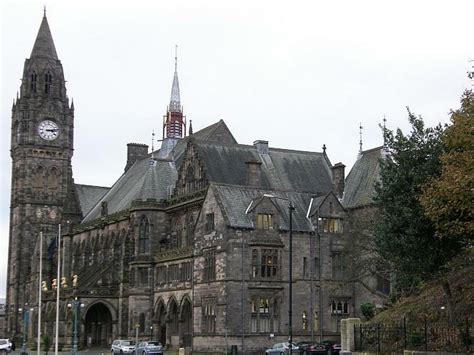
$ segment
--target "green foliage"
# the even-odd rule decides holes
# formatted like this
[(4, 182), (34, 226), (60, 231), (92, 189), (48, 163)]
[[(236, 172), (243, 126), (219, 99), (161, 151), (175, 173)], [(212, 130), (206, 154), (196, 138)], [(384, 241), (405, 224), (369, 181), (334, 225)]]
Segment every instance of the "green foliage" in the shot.
[(423, 185), (429, 180), (440, 175), (441, 171), (440, 157), (444, 151), (444, 145), (441, 138), (443, 134), (443, 127), (439, 125), (433, 128), (426, 128), (421, 117), (417, 117), (408, 110), (411, 132), (406, 136), (399, 128), (395, 133), (389, 130), (384, 131), (387, 152), (387, 156), (381, 163), (380, 183), (376, 187), (376, 194), (375, 199), (379, 206), (380, 212), (380, 218), (375, 228), (375, 245), (378, 252), (390, 265), (394, 273), (397, 291), (406, 294), (410, 294), (416, 290), (423, 280), (427, 279), (451, 258), (459, 249), (456, 242), (436, 238), (433, 223), (425, 215), (419, 200)]
[(51, 339), (48, 335), (44, 335), (41, 337), (43, 350), (44, 350), (46, 355), (47, 355), (49, 350), (51, 346)]
[(367, 320), (369, 320), (373, 318), (375, 314), (375, 308), (373, 304), (369, 302), (368, 302), (361, 304), (360, 308), (361, 312), (366, 319)]
[(434, 224), (438, 238), (455, 238), (466, 244), (472, 243), (474, 232), (474, 128), (474, 95), (472, 91), (466, 91), (461, 98), (461, 108), (451, 113), (452, 126), (447, 127), (443, 140), (447, 151), (441, 156), (442, 166), (442, 171), (440, 176), (430, 180), (424, 187), (420, 200), (426, 215)]

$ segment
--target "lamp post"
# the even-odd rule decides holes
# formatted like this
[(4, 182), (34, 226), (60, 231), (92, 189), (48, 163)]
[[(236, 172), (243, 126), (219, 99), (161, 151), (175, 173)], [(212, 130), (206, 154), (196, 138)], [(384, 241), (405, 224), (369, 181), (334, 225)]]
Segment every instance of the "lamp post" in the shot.
[(84, 306), (76, 296), (73, 301), (67, 305), (70, 309), (71, 307), (73, 311), (73, 340), (72, 355), (77, 355), (78, 349), (78, 336), (79, 330), (78, 328), (80, 307)]
[[(262, 197), (266, 197), (272, 199), (276, 199), (283, 200), (288, 202), (289, 222), (289, 274), (288, 285), (289, 293), (288, 316), (288, 331), (289, 353), (291, 355), (292, 353), (292, 343), (293, 339), (292, 326), (292, 285), (293, 281), (292, 274), (292, 248), (293, 226), (293, 213), (295, 208), (291, 200), (287, 198), (279, 196), (275, 196), (270, 194), (263, 194)], [(250, 213), (252, 209), (253, 201), (252, 200), (246, 210), (246, 214)]]

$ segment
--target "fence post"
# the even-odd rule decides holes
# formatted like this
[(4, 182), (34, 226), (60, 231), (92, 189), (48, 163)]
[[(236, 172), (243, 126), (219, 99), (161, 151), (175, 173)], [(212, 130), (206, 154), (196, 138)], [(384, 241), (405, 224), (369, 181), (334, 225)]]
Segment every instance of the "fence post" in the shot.
[(425, 314), (424, 318), (424, 322), (425, 324), (424, 329), (424, 333), (425, 347), (425, 351), (427, 351), (427, 345), (428, 341), (427, 336), (427, 318)]
[(408, 349), (407, 348), (407, 336), (406, 321), (406, 317), (404, 317), (403, 320), (403, 327), (404, 343), (404, 350)]

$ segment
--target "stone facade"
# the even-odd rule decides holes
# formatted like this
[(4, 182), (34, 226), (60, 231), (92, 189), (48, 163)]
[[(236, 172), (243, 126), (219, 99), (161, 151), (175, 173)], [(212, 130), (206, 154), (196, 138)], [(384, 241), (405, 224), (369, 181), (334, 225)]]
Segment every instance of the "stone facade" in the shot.
[[(12, 109), (12, 209), (9, 257), (6, 334), (19, 337), (23, 326), (18, 309), (27, 304), (30, 308), (29, 339), (35, 339), (38, 314), (39, 259), (43, 260), (42, 333), (53, 334), (56, 314), (56, 287), (60, 287), (59, 330), (61, 347), (72, 346), (75, 312), (79, 312), (78, 323), (80, 347), (109, 346), (114, 338), (156, 339), (172, 347), (186, 346), (198, 351), (222, 351), (233, 343), (250, 351), (257, 351), (288, 338), (289, 256), (290, 229), (292, 237), (293, 340), (338, 337), (341, 318), (358, 316), (360, 303), (377, 300), (383, 302), (385, 295), (363, 289), (347, 278), (348, 261), (346, 257), (352, 211), (345, 208), (341, 202), (345, 189), (343, 164), (332, 165), (326, 153), (293, 151), (269, 147), (267, 141), (258, 140), (251, 146), (238, 144), (222, 120), (187, 137), (176, 137), (177, 124), (185, 125), (179, 101), (179, 89), (173, 89), (172, 104), (180, 112), (168, 112), (167, 117), (181, 117), (173, 122), (173, 136), (166, 137), (160, 150), (149, 155), (147, 145), (129, 144), (125, 173), (110, 189), (75, 184), (72, 177), (73, 127), (74, 108), (67, 99), (64, 78), (45, 16), (31, 58), (26, 60), (21, 95)], [(48, 128), (59, 136), (49, 139), (38, 135), (38, 126), (47, 118), (60, 128)], [(56, 280), (57, 254), (62, 256), (61, 280)], [(60, 249), (53, 243), (59, 224), (62, 228)], [(43, 255), (39, 253), (40, 230), (43, 234)], [(179, 86), (176, 72), (172, 88)], [(287, 209), (290, 201), (295, 210)]]

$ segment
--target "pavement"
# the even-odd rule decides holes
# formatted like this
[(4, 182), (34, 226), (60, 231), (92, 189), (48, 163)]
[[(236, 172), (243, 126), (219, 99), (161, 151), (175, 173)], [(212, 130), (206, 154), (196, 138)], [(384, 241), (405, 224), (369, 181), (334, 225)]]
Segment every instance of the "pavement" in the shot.
[[(100, 349), (102, 348), (94, 348), (90, 349), (83, 349), (78, 351), (76, 355), (110, 355), (110, 348)], [(70, 349), (66, 351), (58, 351), (58, 355), (71, 355), (72, 351)], [(20, 349), (15, 350), (7, 354), (9, 355), (21, 355), (21, 346)], [(29, 355), (37, 355), (37, 350), (26, 349), (26, 353)], [(166, 350), (165, 353), (167, 355), (177, 355), (178, 352), (174, 350)], [(55, 355), (54, 348), (53, 350), (48, 351), (48, 355)], [(46, 353), (45, 351), (41, 351), (41, 355), (45, 355)]]

